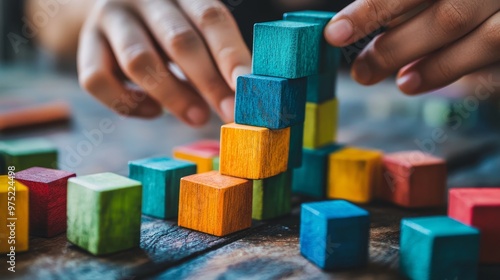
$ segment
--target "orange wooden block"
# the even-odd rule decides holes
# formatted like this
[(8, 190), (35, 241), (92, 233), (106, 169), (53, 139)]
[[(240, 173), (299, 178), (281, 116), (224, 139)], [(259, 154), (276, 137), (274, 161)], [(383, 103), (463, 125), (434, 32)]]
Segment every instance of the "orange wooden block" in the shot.
[(400, 206), (412, 208), (425, 207), (434, 207), (444, 205), (446, 201), (446, 191), (447, 171), (446, 164), (444, 160), (419, 151), (405, 151), (385, 155), (383, 159), (383, 181), (376, 193), (376, 197), (386, 201), (389, 201)]
[(289, 150), (290, 129), (289, 127), (277, 130), (271, 130), (266, 128), (243, 125), (232, 123), (221, 126), (221, 143), (220, 164), (219, 166), (221, 174), (243, 178), (252, 179), (261, 179), (271, 177), (286, 171), (287, 167)]
[(218, 140), (202, 140), (186, 145), (173, 148), (173, 154), (174, 158), (187, 160), (192, 162), (197, 165), (197, 173), (204, 173), (213, 170), (213, 164), (214, 158), (219, 157), (220, 144)]
[(59, 101), (33, 106), (30, 107), (18, 108), (0, 113), (0, 130), (32, 125), (37, 125), (52, 122), (68, 120), (71, 115), (70, 107), (67, 103)]
[(252, 220), (252, 200), (253, 186), (251, 181), (222, 175), (216, 171), (213, 171), (205, 173), (197, 174), (181, 178), (180, 190), (179, 207), (178, 225), (187, 228), (218, 236), (222, 236), (251, 227)]

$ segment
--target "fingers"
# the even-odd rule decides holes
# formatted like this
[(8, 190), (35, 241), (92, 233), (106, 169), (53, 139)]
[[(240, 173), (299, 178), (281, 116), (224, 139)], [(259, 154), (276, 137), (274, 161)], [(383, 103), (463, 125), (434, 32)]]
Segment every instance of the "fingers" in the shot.
[(206, 104), (200, 96), (191, 88), (187, 84), (180, 81), (173, 75), (169, 71), (154, 47), (152, 42), (149, 36), (137, 18), (125, 8), (116, 4), (108, 9), (103, 9), (101, 13), (100, 28), (107, 39), (116, 57), (118, 63), (123, 72), (136, 84), (148, 92), (151, 97), (177, 117), (183, 121), (193, 126), (203, 125), (208, 119), (210, 113)]
[(500, 28), (500, 14), (498, 11), (478, 28), (463, 38), (444, 49), (438, 51), (406, 67), (399, 72), (397, 83), (402, 91), (409, 94), (414, 94), (438, 88), (446, 85), (469, 73), (473, 72), (491, 64), (500, 61)]

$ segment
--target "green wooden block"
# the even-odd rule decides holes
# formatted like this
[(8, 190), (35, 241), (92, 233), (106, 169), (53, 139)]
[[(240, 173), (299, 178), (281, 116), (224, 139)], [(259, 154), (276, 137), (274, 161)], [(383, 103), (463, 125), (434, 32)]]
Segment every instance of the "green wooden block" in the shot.
[(57, 159), (58, 152), (56, 147), (52, 143), (45, 139), (41, 138), (29, 138), (31, 139), (10, 140), (0, 141), (0, 174), (7, 174), (7, 168), (10, 166), (14, 166), (16, 171), (24, 170), (33, 167), (42, 167), (56, 169), (58, 168)]
[(219, 171), (219, 157), (214, 157), (213, 160), (213, 170)]
[(336, 98), (336, 82), (337, 76), (335, 72), (329, 72), (325, 73), (312, 75), (307, 78), (307, 92), (306, 101), (313, 103), (322, 103), (329, 100)]
[(195, 164), (187, 161), (163, 157), (161, 158), (151, 158), (138, 160), (129, 162), (129, 178), (142, 182), (142, 214), (164, 219), (174, 218), (178, 216), (180, 180), (181, 178), (189, 175), (196, 174), (197, 169)]
[(70, 242), (95, 255), (109, 254), (139, 246), (140, 238), (141, 210), (141, 183), (131, 179), (111, 173), (100, 173), (96, 174), (72, 178), (68, 180), (67, 216), (68, 220), (67, 237)]
[(275, 176), (260, 180), (253, 180), (252, 218), (256, 220), (264, 220), (279, 217), (290, 213), (291, 207), (291, 191), (292, 171), (287, 171)]
[(321, 25), (313, 23), (305, 23), (289, 21), (275, 21), (271, 22), (258, 23), (254, 25), (254, 39), (252, 73), (256, 75), (272, 76), (277, 77), (292, 79), (304, 77), (318, 73), (318, 61), (319, 49), (322, 36)]

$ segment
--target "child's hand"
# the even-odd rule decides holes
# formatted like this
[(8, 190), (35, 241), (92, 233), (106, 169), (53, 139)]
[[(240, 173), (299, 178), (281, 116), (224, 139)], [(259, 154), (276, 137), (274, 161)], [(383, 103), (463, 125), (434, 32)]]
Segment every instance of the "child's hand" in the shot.
[[(233, 119), (235, 78), (250, 72), (251, 56), (231, 15), (221, 1), (215, 0), (99, 0), (81, 31), (78, 54), (78, 69), (80, 82), (84, 88), (108, 106), (122, 114), (143, 117), (153, 117), (161, 113), (161, 107), (165, 107), (180, 119), (191, 125), (196, 126), (205, 123), (209, 117), (209, 104), (227, 123)], [(179, 66), (185, 74), (189, 82), (183, 82), (170, 72), (167, 62), (173, 62)], [(128, 87), (125, 78), (140, 86), (139, 90)]]
[[(397, 83), (401, 90), (409, 94), (419, 93), (447, 85), (463, 76), (500, 61), (500, 0), (441, 0), (437, 1), (419, 0), (357, 0), (335, 16), (325, 30), (326, 39), (332, 45), (345, 46), (357, 41), (382, 26), (393, 26), (386, 32), (376, 37), (360, 54), (352, 66), (352, 75), (359, 82), (366, 85), (377, 83), (398, 70)], [(415, 16), (399, 24), (398, 17), (427, 2), (428, 6)]]

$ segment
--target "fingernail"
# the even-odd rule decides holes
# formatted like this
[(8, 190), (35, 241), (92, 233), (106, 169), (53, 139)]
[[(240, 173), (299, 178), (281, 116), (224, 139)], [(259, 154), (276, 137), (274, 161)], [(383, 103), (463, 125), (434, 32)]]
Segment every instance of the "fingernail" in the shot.
[(232, 76), (233, 86), (232, 84), (233, 91), (236, 87), (236, 82), (238, 77), (243, 75), (250, 74), (251, 72), (251, 67), (249, 66), (243, 65), (239, 65), (241, 66), (237, 66), (233, 69)]
[(355, 80), (362, 84), (367, 84), (370, 82), (372, 75), (370, 69), (366, 63), (362, 61), (356, 61), (353, 66), (352, 73), (354, 77)]
[(225, 122), (232, 122), (234, 119), (234, 106), (235, 98), (232, 96), (231, 96), (224, 98), (219, 104), (222, 116), (221, 116)]
[(397, 79), (397, 84), (400, 89), (404, 92), (409, 93), (413, 93), (417, 91), (420, 87), (421, 83), (421, 79), (420, 75), (416, 72), (413, 71), (405, 74)]
[(353, 27), (349, 21), (345, 19), (340, 19), (340, 20), (329, 23), (327, 27), (326, 28), (325, 32), (330, 42), (331, 43), (335, 45), (342, 45), (346, 43), (353, 36), (354, 30), (353, 32)]
[(186, 115), (189, 121), (192, 125), (200, 125), (204, 124), (207, 118), (206, 119), (206, 115), (205, 110), (197, 106), (190, 107), (187, 111)]

